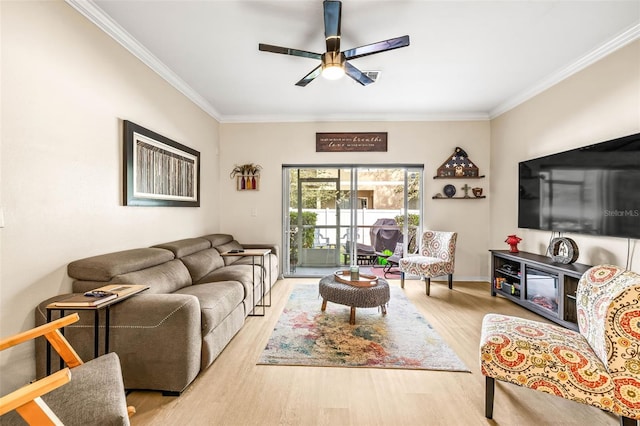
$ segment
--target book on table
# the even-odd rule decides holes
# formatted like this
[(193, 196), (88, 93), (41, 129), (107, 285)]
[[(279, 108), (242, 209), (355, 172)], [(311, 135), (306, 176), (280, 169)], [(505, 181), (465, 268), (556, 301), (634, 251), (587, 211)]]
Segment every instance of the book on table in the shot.
[(141, 292), (149, 288), (150, 287), (146, 285), (132, 284), (111, 284), (96, 289), (93, 291), (102, 291), (111, 292), (117, 294), (117, 297), (122, 297), (127, 296)]
[(149, 287), (145, 285), (123, 284), (114, 284), (101, 287), (82, 294), (76, 294), (56, 302), (53, 304), (58, 307), (96, 307), (118, 298), (124, 298), (148, 289)]

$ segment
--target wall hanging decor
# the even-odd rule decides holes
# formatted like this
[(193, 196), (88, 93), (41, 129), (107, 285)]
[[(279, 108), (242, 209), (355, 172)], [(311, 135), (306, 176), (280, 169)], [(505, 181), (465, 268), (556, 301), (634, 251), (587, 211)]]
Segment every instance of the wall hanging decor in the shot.
[(260, 171), (262, 168), (260, 165), (252, 163), (241, 165), (236, 165), (230, 173), (230, 177), (236, 179), (236, 188), (238, 191), (251, 190), (259, 190), (260, 176)]
[(199, 152), (127, 120), (123, 123), (124, 133), (123, 166), (124, 175), (123, 180), (123, 204), (130, 206), (153, 206), (200, 207), (200, 156)]
[(475, 178), (484, 177), (479, 175), (479, 169), (469, 158), (466, 152), (461, 147), (456, 147), (452, 156), (449, 157), (437, 170), (437, 178), (453, 177), (460, 178), (467, 178), (471, 177)]
[(387, 132), (380, 133), (316, 133), (316, 152), (387, 152)]

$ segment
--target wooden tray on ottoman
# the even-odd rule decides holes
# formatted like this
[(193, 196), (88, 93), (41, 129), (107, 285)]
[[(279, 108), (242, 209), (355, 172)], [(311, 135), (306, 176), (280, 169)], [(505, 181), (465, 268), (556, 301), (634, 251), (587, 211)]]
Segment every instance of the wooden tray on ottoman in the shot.
[(378, 285), (378, 278), (374, 275), (359, 274), (359, 280), (353, 282), (350, 278), (350, 270), (341, 270), (334, 273), (335, 280), (339, 282), (357, 287), (372, 287)]

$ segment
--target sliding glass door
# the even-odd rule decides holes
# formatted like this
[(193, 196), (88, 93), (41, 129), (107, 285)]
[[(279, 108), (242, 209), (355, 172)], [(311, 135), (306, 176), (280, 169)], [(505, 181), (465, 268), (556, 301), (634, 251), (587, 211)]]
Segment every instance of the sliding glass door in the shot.
[(341, 268), (356, 264), (371, 268), (383, 266), (384, 257), (394, 251), (397, 243), (401, 243), (410, 251), (416, 246), (415, 234), (421, 223), (422, 215), (422, 166), (401, 165), (383, 166), (352, 165), (346, 166), (315, 166), (284, 165), (283, 170), (283, 246), (284, 260), (283, 271), (285, 276), (321, 276)]

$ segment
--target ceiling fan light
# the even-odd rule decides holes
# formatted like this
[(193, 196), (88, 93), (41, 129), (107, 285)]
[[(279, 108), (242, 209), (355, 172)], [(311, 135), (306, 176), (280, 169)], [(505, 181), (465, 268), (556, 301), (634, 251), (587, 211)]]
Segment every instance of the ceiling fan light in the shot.
[(322, 74), (324, 78), (331, 80), (336, 80), (342, 77), (345, 73), (344, 68), (344, 64), (345, 60), (344, 55), (340, 52), (334, 52), (330, 51), (322, 55)]
[(339, 79), (344, 76), (345, 73), (343, 68), (339, 65), (332, 65), (323, 68), (322, 75), (325, 78), (329, 80), (335, 80)]

